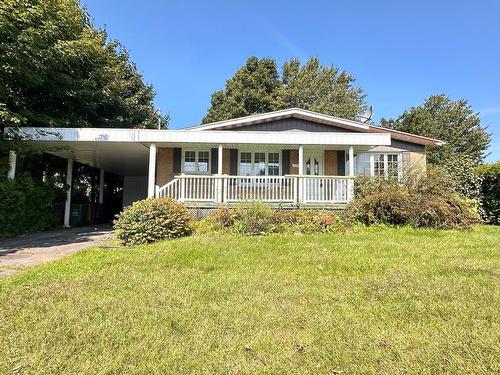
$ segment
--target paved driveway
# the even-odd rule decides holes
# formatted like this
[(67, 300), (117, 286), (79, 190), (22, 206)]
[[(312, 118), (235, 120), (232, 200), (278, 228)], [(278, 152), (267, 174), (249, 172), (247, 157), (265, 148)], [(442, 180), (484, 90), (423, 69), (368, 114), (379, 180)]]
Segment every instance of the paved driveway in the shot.
[(99, 245), (112, 239), (113, 237), (111, 226), (98, 226), (96, 227), (84, 227), (54, 230), (45, 232), (30, 234), (9, 239), (0, 240), (0, 278), (12, 275), (23, 266), (30, 266), (52, 261), (86, 248)]

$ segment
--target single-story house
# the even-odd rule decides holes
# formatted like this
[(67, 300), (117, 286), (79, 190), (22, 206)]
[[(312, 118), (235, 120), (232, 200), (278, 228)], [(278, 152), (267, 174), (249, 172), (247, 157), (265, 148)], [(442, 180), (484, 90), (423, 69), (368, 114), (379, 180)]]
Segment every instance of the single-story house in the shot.
[[(311, 205), (326, 207), (347, 204), (353, 197), (353, 178), (362, 175), (401, 178), (406, 168), (425, 167), (425, 147), (437, 147), (443, 143), (438, 140), (300, 109), (294, 108), (191, 127), (179, 130), (124, 129), (108, 128), (21, 128), (22, 136), (35, 146), (55, 155), (68, 159), (68, 183), (71, 187), (72, 164), (74, 160), (124, 176), (123, 206), (128, 206), (134, 201), (148, 197), (170, 197), (188, 204), (212, 206), (242, 201), (255, 200), (284, 205)], [(11, 151), (9, 177), (14, 178), (16, 155)], [(69, 190), (66, 205), (65, 225), (69, 225), (71, 194)], [(101, 173), (101, 200), (103, 186)]]

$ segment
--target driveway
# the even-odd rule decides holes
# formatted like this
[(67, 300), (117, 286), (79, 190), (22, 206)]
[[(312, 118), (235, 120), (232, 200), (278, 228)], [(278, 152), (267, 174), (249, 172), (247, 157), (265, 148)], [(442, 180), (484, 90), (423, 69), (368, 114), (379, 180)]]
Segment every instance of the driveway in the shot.
[(0, 240), (0, 278), (9, 276), (17, 272), (20, 268), (44, 263), (64, 257), (86, 248), (96, 246), (113, 239), (112, 229), (111, 226), (94, 226), (92, 227), (84, 227), (61, 229), (25, 235), (9, 239)]

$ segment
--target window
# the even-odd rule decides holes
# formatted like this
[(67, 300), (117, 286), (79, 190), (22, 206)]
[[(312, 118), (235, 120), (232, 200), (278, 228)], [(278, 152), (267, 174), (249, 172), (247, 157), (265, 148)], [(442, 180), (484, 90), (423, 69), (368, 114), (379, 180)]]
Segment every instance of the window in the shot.
[(184, 150), (184, 164), (183, 169), (184, 173), (189, 173), (193, 174), (200, 173), (209, 173), (209, 157), (210, 159), (209, 151), (205, 150), (196, 151), (192, 150)]
[(273, 176), (277, 176), (280, 174), (279, 167), (279, 153), (269, 153), (268, 156), (268, 175)]
[(239, 175), (248, 176), (263, 176), (267, 175), (272, 176), (279, 176), (280, 172), (280, 156), (279, 152), (240, 152)]
[[(391, 178), (400, 179), (400, 155), (396, 153), (392, 154), (386, 153), (368, 153), (354, 154), (354, 176), (378, 176), (386, 179)], [(349, 175), (349, 170), (348, 155), (346, 155), (346, 174)]]

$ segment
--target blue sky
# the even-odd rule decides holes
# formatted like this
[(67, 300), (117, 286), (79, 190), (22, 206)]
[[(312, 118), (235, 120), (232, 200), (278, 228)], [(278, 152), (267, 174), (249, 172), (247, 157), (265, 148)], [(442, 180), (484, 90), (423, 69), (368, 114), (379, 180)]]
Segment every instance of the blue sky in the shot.
[(411, 106), (420, 105), (430, 94), (445, 93), (455, 99), (466, 97), (494, 137), (488, 161), (500, 161), (500, 21), (500, 1), (473, 1), (327, 1), (233, 1), (83, 0), (97, 26), (106, 28), (111, 38), (116, 38), (124, 44), (147, 82), (152, 83), (157, 93), (156, 105), (171, 116), (171, 128), (178, 128), (199, 123), (209, 106), (211, 93), (224, 87), (224, 83), (251, 55), (274, 58), (279, 64), (292, 57), (304, 60), (311, 56), (317, 56), (324, 65), (333, 64), (351, 73), (367, 94), (367, 102), (374, 106), (375, 119), (395, 117)]

